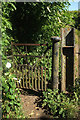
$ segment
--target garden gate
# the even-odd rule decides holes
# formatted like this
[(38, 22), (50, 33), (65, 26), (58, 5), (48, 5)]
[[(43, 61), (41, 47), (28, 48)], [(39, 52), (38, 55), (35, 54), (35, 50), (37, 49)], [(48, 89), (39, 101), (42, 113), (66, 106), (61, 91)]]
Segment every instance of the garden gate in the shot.
[[(15, 43), (11, 43), (13, 56), (13, 63), (14, 73), (15, 73), (17, 77), (17, 81), (16, 82), (17, 87), (26, 88), (36, 90), (45, 90), (45, 92), (48, 84), (48, 81), (50, 77), (49, 76), (49, 50), (51, 46), (48, 46), (48, 43), (44, 44), (29, 44)], [(33, 48), (35, 53), (30, 52), (31, 50), (32, 52)], [(44, 46), (46, 50), (44, 52)], [(42, 51), (37, 51), (40, 50), (41, 50), (42, 48)]]
[[(66, 88), (71, 88), (71, 86), (75, 85), (75, 78), (77, 73), (75, 69), (76, 67), (78, 70), (78, 64), (77, 66), (78, 60), (78, 52), (76, 48), (75, 39), (74, 34), (75, 36), (75, 32), (74, 28), (70, 28), (69, 27), (65, 28), (62, 28), (61, 31), (61, 42), (59, 37), (53, 37), (51, 38), (52, 42), (50, 47), (47, 42), (47, 44), (29, 44), (15, 43), (11, 43), (12, 46), (13, 62), (14, 71), (17, 76), (17, 81), (16, 83), (17, 87), (33, 89), (34, 90), (46, 90), (49, 85), (52, 86), (53, 89), (57, 88), (58, 89), (60, 84), (62, 92), (63, 91), (66, 91)], [(59, 72), (61, 72), (61, 78), (59, 81)], [(34, 56), (31, 51), (34, 49)], [(59, 66), (61, 66), (61, 71), (59, 71)], [(41, 49), (36, 49), (39, 47)], [(37, 47), (35, 50), (35, 46)], [(44, 52), (44, 48), (45, 46), (45, 50)], [(31, 47), (32, 45), (33, 47), (33, 48)], [(60, 55), (58, 54), (61, 53)], [(52, 58), (52, 63), (51, 61)], [(29, 53), (28, 51), (29, 49)], [(38, 54), (39, 52), (39, 56)], [(59, 59), (60, 57), (60, 61)], [(53, 49), (50, 49), (51, 48)], [(19, 54), (16, 54), (17, 53)]]

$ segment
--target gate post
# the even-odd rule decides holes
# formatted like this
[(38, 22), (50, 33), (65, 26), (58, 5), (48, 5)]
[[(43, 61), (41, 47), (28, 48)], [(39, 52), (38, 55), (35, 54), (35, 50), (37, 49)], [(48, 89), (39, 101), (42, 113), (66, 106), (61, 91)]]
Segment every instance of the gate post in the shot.
[(53, 44), (52, 49), (52, 80), (53, 84), (52, 82), (52, 88), (54, 89), (58, 89), (59, 79), (59, 41), (62, 39), (56, 36), (54, 36), (52, 37), (51, 38)]

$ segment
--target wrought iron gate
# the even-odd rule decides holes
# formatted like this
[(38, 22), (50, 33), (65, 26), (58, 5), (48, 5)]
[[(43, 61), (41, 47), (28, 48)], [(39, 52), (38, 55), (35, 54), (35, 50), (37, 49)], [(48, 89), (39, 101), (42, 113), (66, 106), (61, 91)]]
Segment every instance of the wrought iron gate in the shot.
[[(14, 73), (16, 74), (17, 78), (16, 85), (17, 87), (31, 89), (40, 90), (44, 91), (43, 90), (47, 91), (46, 90), (48, 83), (48, 82), (50, 78), (49, 76), (50, 76), (49, 62), (50, 56), (49, 58), (49, 53), (50, 45), (49, 47), (47, 42), (47, 44), (24, 44), (16, 43), (18, 44), (11, 43), (12, 49), (13, 59), (13, 63)], [(36, 55), (32, 55), (32, 53), (30, 52), (31, 48), (32, 50), (34, 49)], [(41, 50), (42, 48), (42, 51), (38, 52), (40, 51), (37, 51), (38, 49), (35, 50), (36, 47), (39, 47), (40, 49)], [(46, 50), (44, 52), (44, 46)], [(30, 47), (32, 46), (35, 48)], [(29, 52), (28, 51), (29, 48)]]

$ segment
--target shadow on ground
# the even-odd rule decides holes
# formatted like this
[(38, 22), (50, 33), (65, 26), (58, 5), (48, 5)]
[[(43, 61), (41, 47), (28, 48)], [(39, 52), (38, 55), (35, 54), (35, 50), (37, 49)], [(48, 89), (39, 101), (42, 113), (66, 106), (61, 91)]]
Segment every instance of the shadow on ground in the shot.
[(21, 89), (20, 90), (21, 94), (24, 95), (37, 96), (42, 96), (42, 94), (43, 96), (42, 91), (37, 91), (29, 89), (23, 88)]
[(20, 89), (21, 95), (21, 97), (23, 101), (23, 108), (25, 112), (25, 115), (29, 113), (30, 117), (31, 118), (46, 119), (52, 118), (52, 116), (49, 112), (49, 109), (48, 111), (46, 107), (44, 108), (42, 107), (43, 101), (43, 96), (42, 91), (36, 91), (28, 89)]

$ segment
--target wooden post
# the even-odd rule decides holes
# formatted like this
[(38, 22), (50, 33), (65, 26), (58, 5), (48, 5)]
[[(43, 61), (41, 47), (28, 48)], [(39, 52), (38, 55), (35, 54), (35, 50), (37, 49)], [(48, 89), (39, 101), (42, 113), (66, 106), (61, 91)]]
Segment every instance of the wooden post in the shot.
[(52, 38), (51, 36), (52, 43), (53, 41), (52, 54), (52, 80), (53, 84), (52, 88), (54, 89), (58, 89), (59, 81), (59, 44), (60, 38), (55, 36), (53, 36)]

